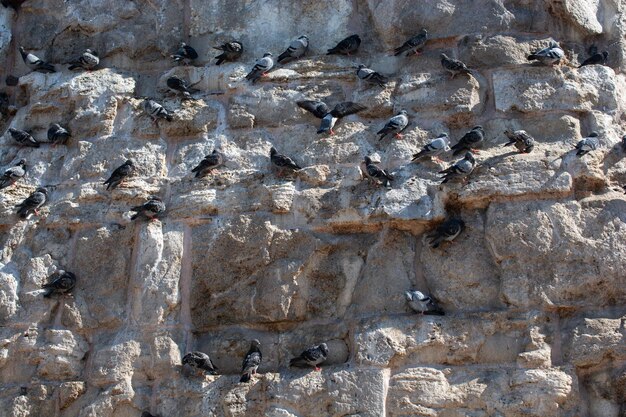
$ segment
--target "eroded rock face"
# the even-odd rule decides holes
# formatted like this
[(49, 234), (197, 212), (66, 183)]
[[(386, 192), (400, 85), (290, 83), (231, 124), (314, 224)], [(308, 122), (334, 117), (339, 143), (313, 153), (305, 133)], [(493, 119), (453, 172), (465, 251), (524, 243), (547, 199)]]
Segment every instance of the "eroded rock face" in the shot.
[[(137, 417), (145, 410), (159, 416), (249, 416), (608, 417), (626, 416), (625, 287), (626, 157), (620, 141), (624, 131), (624, 6), (615, 0), (526, 1), (522, 0), (317, 2), (131, 1), (116, 5), (94, 1), (28, 0), (16, 10), (0, 6), (0, 78), (19, 76), (18, 85), (1, 87), (0, 126), (27, 130), (42, 143), (40, 149), (19, 147), (7, 132), (0, 139), (0, 170), (27, 160), (27, 175), (0, 194), (0, 416)], [(441, 185), (439, 173), (461, 157), (443, 156), (444, 161), (409, 161), (430, 139), (447, 132), (453, 144), (479, 123), (487, 132), (469, 182)], [(338, 121), (333, 136), (316, 134), (320, 120), (294, 104), (304, 99), (362, 103), (367, 109)], [(301, 34), (309, 35), (310, 47), (304, 58), (277, 67), (254, 85), (243, 80), (246, 73), (266, 51), (277, 56)], [(72, 294), (43, 299), (41, 287), (57, 269), (72, 271), (79, 278)], [(463, 218), (466, 229), (453, 241), (432, 249), (425, 235), (451, 216)], [(289, 359), (324, 341), (331, 350), (322, 370), (288, 368)], [(527, 54), (556, 39), (567, 53), (562, 66), (546, 67), (528, 63)], [(14, 207), (39, 186), (49, 186), (49, 201), (38, 216), (20, 220)], [(249, 384), (238, 384), (241, 362), (253, 338), (260, 341), (264, 360)], [(130, 220), (130, 209), (154, 194), (162, 198), (168, 210), (158, 221)], [(446, 315), (416, 315), (404, 298), (410, 289), (432, 294)], [(186, 372), (181, 356), (196, 349), (210, 354), (219, 375)], [(395, 176), (390, 190), (365, 180), (361, 163), (366, 154)], [(524, 129), (537, 140), (533, 151), (525, 155), (504, 147), (506, 130)], [(393, 56), (391, 51), (424, 27), (431, 37), (420, 56)], [(411, 118), (402, 138), (379, 139), (376, 131), (403, 108)], [(16, 50), (19, 44), (57, 67), (57, 74), (30, 73)], [(98, 70), (69, 72), (66, 65), (86, 48), (96, 49), (102, 61)], [(215, 66), (216, 44), (240, 39), (245, 51), (238, 61)], [(114, 190), (106, 192), (103, 181), (127, 159), (133, 159), (137, 171)], [(225, 155), (224, 165), (200, 179), (191, 170), (215, 148)], [(326, 55), (326, 50), (355, 32), (363, 40), (358, 52), (350, 56)], [(362, 63), (389, 77), (387, 87), (371, 86), (357, 79), (354, 66)], [(270, 147), (293, 158), (304, 169), (283, 175), (269, 162)], [(169, 56), (183, 39), (200, 53), (192, 65), (174, 66)], [(473, 73), (450, 78), (440, 64), (441, 52), (465, 61)], [(154, 121), (142, 109), (146, 96), (155, 99), (173, 113), (172, 121)], [(73, 133), (66, 146), (45, 144), (49, 123), (60, 123)], [(592, 44), (609, 52), (609, 65), (578, 68)], [(595, 129), (601, 148), (579, 159), (572, 146)], [(173, 75), (187, 80), (194, 91), (188, 100), (167, 90), (166, 80)]]

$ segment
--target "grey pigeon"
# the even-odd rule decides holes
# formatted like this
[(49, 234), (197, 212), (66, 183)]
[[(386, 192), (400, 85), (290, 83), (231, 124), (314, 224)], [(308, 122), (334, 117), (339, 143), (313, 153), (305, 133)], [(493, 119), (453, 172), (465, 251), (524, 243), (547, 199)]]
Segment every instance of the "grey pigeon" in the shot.
[(271, 53), (265, 53), (261, 59), (257, 60), (251, 71), (247, 74), (245, 78), (253, 83), (255, 83), (260, 77), (264, 76), (273, 68), (274, 64)]
[(172, 114), (159, 103), (154, 100), (150, 99), (145, 99), (143, 103), (144, 110), (152, 119), (156, 123), (158, 119), (164, 119), (168, 121), (174, 120)]
[(350, 54), (355, 53), (358, 49), (361, 43), (360, 37), (356, 33), (346, 38), (339, 42), (336, 46), (332, 48), (327, 50), (327, 55), (337, 54), (341, 54), (350, 56)]
[(72, 62), (68, 68), (70, 70), (78, 69), (81, 68), (89, 71), (93, 69), (98, 66), (100, 61), (97, 52), (90, 49), (86, 49), (83, 53), (77, 60)]
[(318, 365), (322, 363), (326, 360), (329, 351), (326, 343), (321, 343), (320, 345), (311, 347), (305, 350), (297, 357), (291, 359), (289, 366), (302, 367), (314, 367), (316, 371), (319, 371), (320, 369)]
[(466, 74), (470, 75), (472, 72), (464, 63), (459, 60), (453, 59), (449, 57), (444, 53), (441, 53), (440, 58), (441, 56), (441, 63), (444, 69), (451, 74), (451, 79), (455, 77), (456, 75), (461, 74)]
[(559, 63), (564, 57), (564, 52), (555, 41), (550, 41), (549, 46), (543, 49), (539, 50), (532, 53), (527, 57), (529, 61), (537, 60), (544, 65), (553, 65)]
[(240, 380), (241, 383), (245, 383), (250, 381), (251, 375), (256, 374), (257, 370), (261, 363), (262, 359), (262, 354), (260, 350), (260, 342), (256, 339), (252, 340), (250, 348), (245, 357), (242, 364), (242, 368)]
[(458, 161), (454, 164), (448, 168), (439, 172), (440, 174), (444, 174), (442, 178), (443, 179), (442, 184), (449, 182), (449, 181), (461, 178), (465, 178), (471, 174), (475, 167), (476, 162), (471, 152), (467, 152), (464, 158)]
[(59, 144), (66, 144), (67, 141), (71, 136), (70, 132), (57, 123), (52, 123), (49, 127), (47, 134), (48, 140), (51, 144), (52, 142), (54, 147)]
[(369, 68), (362, 64), (357, 67), (357, 73), (358, 78), (371, 84), (377, 85), (381, 87), (385, 87), (385, 85), (388, 81), (388, 78), (377, 72)]
[(605, 65), (607, 64), (608, 56), (608, 51), (604, 51), (601, 53), (595, 53), (584, 61), (583, 62), (579, 67), (580, 68), (584, 66), (591, 65)]
[(184, 42), (181, 42), (178, 49), (171, 57), (175, 61), (178, 63), (183, 63), (188, 64), (189, 62), (198, 58), (198, 54), (194, 48), (188, 45)]
[(290, 158), (282, 154), (278, 153), (276, 149), (273, 146), (270, 150), (270, 158), (272, 163), (280, 169), (281, 174), (285, 169), (295, 171), (302, 169), (299, 165)]
[(191, 91), (186, 81), (176, 76), (171, 76), (166, 81), (167, 87), (171, 90), (178, 93), (182, 93), (185, 98), (191, 98)]
[(576, 156), (581, 157), (592, 151), (597, 149), (599, 147), (598, 132), (592, 132), (586, 137), (581, 140), (574, 146), (577, 150)]
[(286, 51), (279, 55), (277, 61), (280, 65), (291, 61), (301, 57), (307, 52), (309, 44), (309, 40), (307, 36), (303, 35), (298, 38), (292, 41)]
[(215, 148), (212, 153), (206, 156), (192, 171), (196, 173), (195, 177), (197, 178), (205, 176), (213, 170), (224, 164), (224, 155)]
[(406, 57), (412, 52), (419, 56), (418, 50), (424, 47), (427, 41), (428, 33), (426, 29), (422, 29), (418, 34), (410, 38), (402, 45), (394, 50), (394, 55), (397, 56), (407, 51)]
[(110, 177), (105, 181), (103, 185), (107, 185), (107, 190), (111, 189), (115, 189), (121, 182), (129, 176), (135, 172), (135, 166), (132, 160), (127, 160), (126, 162), (114, 170)]
[(429, 240), (429, 243), (432, 248), (438, 248), (442, 242), (447, 241), (451, 241), (455, 239), (465, 228), (465, 224), (463, 220), (455, 218), (452, 218), (445, 221), (441, 224), (432, 232), (427, 235), (427, 239)]
[(513, 145), (517, 148), (520, 153), (529, 153), (533, 150), (535, 142), (534, 138), (528, 134), (525, 130), (517, 130), (513, 132), (505, 129), (504, 134), (508, 137), (509, 141), (503, 146), (508, 146)]
[(324, 102), (316, 100), (305, 100), (303, 101), (298, 101), (297, 105), (311, 113), (322, 120), (319, 128), (317, 132), (319, 134), (328, 132), (332, 135), (334, 135), (333, 127), (338, 120), (343, 117), (360, 112), (368, 108), (355, 102), (345, 102), (339, 103), (331, 110)]
[(159, 197), (155, 196), (150, 196), (147, 202), (139, 206), (132, 207), (131, 210), (137, 212), (131, 216), (131, 220), (136, 220), (141, 214), (152, 221), (156, 220), (160, 215), (164, 213), (166, 209), (165, 205)]
[(385, 170), (381, 169), (378, 165), (374, 164), (369, 156), (365, 156), (363, 164), (366, 166), (364, 172), (367, 177), (377, 183), (381, 184), (386, 187), (390, 187), (390, 182), (394, 180), (394, 177)]
[(48, 283), (42, 285), (42, 288), (46, 290), (43, 295), (46, 298), (50, 298), (53, 294), (57, 295), (61, 295), (69, 293), (74, 289), (76, 282), (76, 277), (73, 273), (65, 271), (61, 269), (54, 272), (48, 279)]
[(441, 154), (450, 151), (450, 147), (449, 145), (450, 141), (447, 133), (442, 133), (436, 138), (430, 141), (430, 142), (423, 146), (421, 150), (417, 153), (413, 155), (412, 162), (425, 157), (430, 157), (440, 162), (442, 162), (437, 156)]
[(34, 147), (36, 148), (40, 147), (40, 143), (36, 140), (28, 132), (12, 128), (9, 128), (8, 130), (14, 140), (20, 144), (26, 146)]
[(431, 297), (422, 293), (422, 292), (414, 290), (415, 291), (406, 291), (405, 295), (411, 309), (419, 313), (429, 315), (446, 315), (443, 311), (437, 304), (435, 300)]
[(401, 132), (407, 127), (409, 122), (406, 110), (401, 110), (398, 115), (394, 116), (388, 120), (382, 129), (377, 132), (378, 135), (382, 135), (378, 139), (381, 140), (389, 134), (394, 134), (397, 138), (401, 138), (402, 136)]
[(14, 184), (18, 180), (24, 176), (26, 171), (26, 160), (22, 159), (14, 166), (8, 168), (0, 178), (0, 189), (8, 187)]
[(237, 41), (229, 42), (213, 48), (224, 52), (214, 58), (217, 59), (216, 65), (219, 65), (225, 61), (234, 61), (242, 55), (243, 51), (243, 47), (242, 43)]
[(43, 73), (52, 73), (56, 72), (54, 66), (50, 64), (43, 61), (33, 54), (26, 52), (24, 48), (20, 46), (19, 49), (21, 55), (24, 62), (31, 70)]
[(182, 359), (183, 365), (188, 365), (188, 366), (206, 371), (212, 375), (216, 375), (217, 367), (215, 367), (208, 355), (202, 352), (198, 351), (194, 351), (186, 354)]
[(481, 125), (477, 125), (468, 132), (454, 145), (450, 148), (454, 151), (452, 155), (457, 155), (467, 150), (474, 152), (479, 152), (475, 150), (476, 145), (481, 144), (484, 140), (484, 130)]
[(35, 215), (39, 215), (38, 210), (41, 207), (47, 202), (48, 196), (48, 190), (43, 187), (39, 187), (32, 193), (21, 203), (15, 206), (18, 208), (17, 214), (24, 219), (28, 217), (31, 212), (35, 212)]

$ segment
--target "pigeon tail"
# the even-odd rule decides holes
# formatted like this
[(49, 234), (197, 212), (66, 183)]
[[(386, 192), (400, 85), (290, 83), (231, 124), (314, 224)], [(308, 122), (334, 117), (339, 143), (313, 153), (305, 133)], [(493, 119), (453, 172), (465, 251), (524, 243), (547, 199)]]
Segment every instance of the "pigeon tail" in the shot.
[(250, 373), (244, 373), (241, 377), (239, 382), (241, 383), (245, 383), (250, 381), (251, 377)]
[(444, 316), (445, 314), (445, 312), (443, 310), (439, 309), (435, 310), (433, 310), (427, 311), (422, 314), (427, 315), (435, 315)]
[(50, 64), (44, 62), (40, 64), (40, 66), (35, 70), (37, 71), (47, 73), (45, 72), (51, 73), (55, 73), (56, 71), (54, 66)]
[(289, 366), (300, 367), (307, 367), (310, 365), (309, 364), (304, 358), (300, 357), (295, 357), (290, 360)]

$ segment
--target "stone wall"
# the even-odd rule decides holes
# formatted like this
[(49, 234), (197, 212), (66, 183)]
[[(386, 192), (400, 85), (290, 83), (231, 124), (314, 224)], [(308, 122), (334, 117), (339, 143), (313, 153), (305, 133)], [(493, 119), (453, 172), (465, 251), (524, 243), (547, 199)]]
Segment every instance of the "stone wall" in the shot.
[[(332, 2), (188, 0), (67, 1), (27, 0), (18, 11), (0, 7), (0, 77), (20, 76), (18, 87), (2, 87), (17, 112), (2, 117), (2, 132), (12, 125), (43, 139), (50, 122), (62, 122), (74, 135), (66, 147), (19, 148), (6, 133), (0, 141), (0, 168), (25, 158), (30, 166), (25, 178), (0, 194), (0, 416), (135, 417), (145, 410), (160, 416), (268, 416), (609, 417), (626, 417), (626, 200), (621, 186), (626, 182), (626, 157), (618, 142), (624, 130), (625, 6), (620, 0), (336, 0)], [(439, 186), (436, 163), (409, 163), (412, 154), (439, 132), (449, 132), (453, 142), (475, 124), (483, 124), (488, 136), (468, 185)], [(345, 119), (330, 139), (315, 134), (317, 119), (297, 108), (294, 101), (308, 98), (365, 103), (370, 109)], [(307, 57), (277, 69), (254, 86), (242, 79), (256, 59), (268, 50), (277, 55), (301, 33), (312, 39)], [(467, 227), (455, 242), (431, 250), (423, 235), (450, 214), (462, 217)], [(289, 357), (320, 341), (328, 344), (331, 352), (322, 372), (288, 369)], [(40, 285), (59, 267), (76, 273), (79, 281), (72, 297), (42, 299)], [(209, 353), (220, 370), (219, 376), (187, 377), (181, 374), (181, 356), (194, 349)], [(555, 38), (566, 51), (567, 64), (553, 68), (528, 65), (527, 53)], [(20, 221), (13, 207), (40, 185), (51, 185), (50, 201), (40, 216)], [(362, 181), (358, 164), (369, 153), (396, 176), (391, 191)], [(418, 288), (437, 297), (446, 316), (418, 316), (408, 308), (402, 292)], [(153, 194), (162, 196), (169, 210), (160, 222), (130, 222), (128, 210)], [(238, 384), (241, 361), (253, 337), (261, 340), (264, 362), (251, 384)], [(380, 141), (375, 133), (388, 117), (405, 107), (412, 121), (403, 138)], [(517, 155), (502, 147), (505, 129), (525, 129), (539, 141), (531, 154)], [(307, 168), (291, 178), (281, 178), (271, 169), (268, 154), (272, 145)], [(432, 37), (420, 57), (395, 57), (389, 52), (425, 26)], [(226, 166), (204, 179), (195, 180), (189, 171), (216, 146), (227, 156)], [(240, 61), (215, 67), (211, 47), (232, 39), (242, 40), (245, 51)], [(176, 113), (174, 122), (154, 124), (142, 110), (140, 96), (156, 97)], [(200, 91), (188, 102), (165, 94), (165, 80), (171, 73), (186, 77)], [(64, 65), (89, 46), (101, 54), (101, 70), (70, 73)], [(17, 52), (19, 44), (63, 69), (55, 74), (30, 73)], [(128, 157), (137, 162), (137, 175), (111, 193), (101, 183)], [(362, 62), (392, 78), (386, 89), (360, 84), (351, 66)], [(354, 32), (364, 40), (356, 57), (326, 56), (325, 50)], [(438, 61), (441, 51), (464, 60), (475, 73), (450, 80)], [(173, 67), (169, 56), (182, 38), (201, 54), (194, 66)], [(593, 129), (601, 134), (601, 149), (580, 159), (572, 154), (572, 145)], [(609, 66), (577, 67), (593, 43), (610, 52)]]

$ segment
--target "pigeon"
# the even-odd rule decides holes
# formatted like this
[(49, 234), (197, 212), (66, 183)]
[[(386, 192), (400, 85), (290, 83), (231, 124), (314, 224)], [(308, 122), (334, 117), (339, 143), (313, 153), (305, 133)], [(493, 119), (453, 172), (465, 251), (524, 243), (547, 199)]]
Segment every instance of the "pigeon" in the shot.
[(260, 342), (256, 339), (252, 340), (250, 348), (245, 357), (242, 364), (242, 368), (240, 382), (244, 383), (250, 381), (252, 374), (256, 374), (258, 368), (261, 363), (262, 355), (260, 349)]
[(164, 213), (166, 209), (165, 205), (159, 197), (155, 196), (150, 196), (147, 202), (142, 205), (133, 207), (132, 206), (131, 211), (137, 212), (131, 216), (131, 220), (135, 220), (141, 215), (145, 216), (152, 221), (156, 220), (160, 214)]
[(184, 42), (181, 42), (178, 50), (174, 54), (170, 56), (172, 59), (178, 63), (189, 63), (190, 61), (198, 58), (198, 54), (194, 48), (188, 45)]
[(159, 103), (154, 100), (150, 99), (145, 99), (143, 103), (144, 110), (152, 119), (156, 123), (158, 119), (164, 119), (168, 121), (174, 120), (172, 114)]
[(110, 177), (102, 184), (107, 186), (107, 190), (111, 189), (111, 190), (115, 189), (118, 185), (135, 171), (135, 166), (132, 160), (127, 160), (126, 162), (114, 170)]
[(26, 161), (22, 158), (15, 166), (8, 168), (0, 178), (0, 189), (8, 187), (14, 184), (18, 180), (24, 176), (26, 171)]
[(410, 38), (402, 45), (394, 50), (394, 55), (396, 56), (400, 55), (405, 52), (407, 52), (406, 56), (410, 56), (408, 55), (412, 52), (419, 56), (418, 50), (424, 47), (427, 41), (428, 33), (426, 29), (422, 29), (418, 34)]
[(365, 156), (363, 164), (365, 165), (364, 173), (368, 178), (389, 188), (390, 186), (390, 182), (394, 180), (394, 177), (385, 170), (381, 169), (378, 165), (374, 164), (369, 156)]
[(381, 87), (385, 87), (385, 85), (388, 81), (388, 78), (362, 64), (357, 67), (357, 73), (358, 78), (371, 84), (377, 85)]
[(439, 172), (439, 174), (444, 174), (442, 178), (443, 179), (442, 184), (446, 183), (457, 178), (464, 178), (471, 174), (475, 167), (476, 162), (471, 152), (467, 152), (464, 158), (458, 161), (454, 164), (448, 168)]
[(242, 43), (237, 41), (229, 42), (213, 48), (224, 52), (214, 58), (217, 59), (216, 65), (220, 65), (223, 61), (233, 61), (237, 59), (241, 56), (243, 52), (243, 48)]
[(576, 156), (581, 157), (592, 151), (597, 149), (599, 146), (598, 133), (594, 131), (590, 133), (587, 137), (584, 138), (575, 145), (575, 149), (577, 149)]
[(452, 241), (465, 229), (465, 224), (462, 219), (452, 218), (445, 221), (441, 224), (431, 233), (426, 236), (429, 241), (429, 245), (433, 248), (438, 248), (443, 241)]
[(435, 300), (431, 297), (426, 295), (419, 291), (406, 291), (405, 294), (410, 307), (416, 312), (428, 315), (446, 315), (443, 311), (437, 304)]
[(604, 51), (601, 53), (596, 53), (591, 56), (584, 61), (579, 67), (580, 68), (584, 66), (591, 65), (605, 65), (607, 64), (608, 56), (608, 51)]
[(545, 65), (553, 65), (559, 63), (564, 57), (564, 52), (555, 41), (550, 41), (549, 46), (543, 49), (536, 51), (532, 53), (526, 58), (530, 61), (536, 60)]
[(18, 208), (17, 214), (23, 219), (27, 218), (30, 213), (33, 212), (39, 216), (38, 209), (46, 203), (48, 198), (48, 190), (43, 187), (39, 187), (32, 193), (21, 203), (15, 206)]
[(457, 60), (450, 58), (444, 53), (440, 55), (443, 68), (451, 74), (451, 79), (453, 79), (456, 75), (461, 74), (466, 74), (470, 75), (472, 72), (464, 63), (459, 60)]
[(189, 365), (189, 366), (207, 371), (210, 375), (216, 375), (217, 367), (215, 367), (208, 355), (202, 352), (198, 351), (194, 351), (186, 354), (182, 359), (183, 365)]
[(42, 285), (42, 288), (46, 290), (43, 295), (46, 299), (52, 296), (50, 295), (56, 294), (61, 295), (69, 293), (74, 289), (76, 282), (76, 276), (72, 273), (61, 269), (54, 272), (49, 278), (47, 283)]
[(430, 157), (440, 162), (442, 162), (437, 156), (441, 154), (449, 151), (450, 147), (449, 145), (450, 141), (447, 133), (442, 133), (436, 138), (430, 141), (430, 142), (423, 146), (421, 150), (417, 153), (413, 155), (412, 162), (425, 157)]
[(332, 135), (334, 135), (333, 127), (338, 120), (343, 117), (360, 112), (368, 108), (355, 102), (342, 102), (337, 104), (331, 111), (323, 101), (305, 100), (303, 101), (298, 101), (297, 105), (311, 113), (322, 120), (319, 128), (317, 132), (319, 134), (328, 132)]
[(175, 92), (181, 92), (185, 98), (191, 98), (191, 92), (188, 85), (186, 81), (176, 76), (172, 76), (167, 79), (166, 83), (168, 88)]
[(376, 133), (380, 135), (379, 140), (381, 140), (389, 134), (394, 134), (398, 138), (402, 138), (401, 132), (407, 127), (409, 122), (406, 110), (401, 110), (399, 114), (389, 119), (383, 128)]
[(358, 49), (361, 43), (360, 37), (356, 34), (348, 37), (339, 42), (336, 46), (332, 48), (327, 50), (327, 55), (337, 54), (341, 54), (345, 55), (350, 56), (351, 53), (355, 53)]
[(196, 173), (195, 177), (197, 178), (205, 176), (213, 170), (224, 164), (224, 155), (215, 148), (212, 153), (206, 156), (192, 171)]
[(22, 3), (23, 3), (27, 0), (1, 0), (0, 3), (6, 8), (12, 7), (15, 11), (18, 11)]
[(453, 155), (457, 155), (467, 150), (477, 153), (478, 151), (474, 150), (475, 146), (483, 142), (484, 140), (484, 130), (481, 125), (477, 125), (464, 135), (458, 142), (450, 148), (454, 150)]
[(65, 144), (71, 135), (67, 129), (63, 128), (60, 124), (56, 123), (52, 123), (49, 128), (47, 133), (48, 141), (55, 146), (58, 144)]
[(147, 411), (143, 411), (141, 415), (141, 417), (159, 417), (155, 415), (154, 415)]
[(9, 128), (8, 130), (14, 140), (22, 145), (27, 146), (33, 147), (37, 148), (40, 147), (40, 143), (36, 140), (28, 132), (12, 128)]
[(298, 38), (292, 41), (286, 51), (279, 55), (277, 61), (280, 64), (284, 64), (291, 61), (301, 57), (307, 52), (309, 44), (309, 40), (307, 36), (303, 35)]
[(274, 64), (271, 53), (265, 53), (261, 59), (257, 60), (251, 71), (247, 74), (245, 78), (255, 83), (261, 76), (266, 76), (269, 71), (273, 68)]
[(270, 150), (270, 158), (272, 163), (280, 169), (280, 173), (282, 174), (283, 170), (286, 169), (293, 171), (296, 171), (302, 169), (299, 165), (290, 158), (282, 154), (278, 153), (273, 146)]
[(291, 359), (289, 366), (302, 367), (313, 366), (317, 372), (321, 370), (318, 365), (325, 361), (327, 357), (329, 351), (326, 343), (321, 343), (320, 345), (311, 347), (305, 350), (297, 357)]
[(72, 62), (68, 68), (70, 70), (76, 70), (74, 69), (82, 68), (89, 71), (93, 69), (99, 65), (99, 58), (97, 52), (90, 49), (86, 49), (83, 53), (77, 60)]
[(508, 146), (513, 145), (517, 148), (520, 153), (529, 153), (533, 150), (535, 142), (534, 138), (528, 134), (525, 130), (519, 130), (512, 132), (508, 130), (504, 130), (504, 134), (508, 137), (509, 141), (503, 146)]
[(626, 151), (626, 134), (622, 136), (622, 148), (625, 153)]
[(43, 61), (33, 54), (31, 53), (27, 53), (24, 48), (20, 46), (19, 50), (24, 62), (31, 70), (40, 72), (45, 73), (52, 73), (56, 72), (54, 66), (50, 64)]

